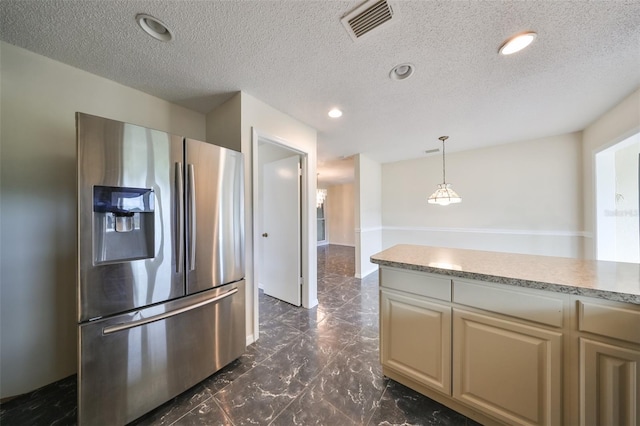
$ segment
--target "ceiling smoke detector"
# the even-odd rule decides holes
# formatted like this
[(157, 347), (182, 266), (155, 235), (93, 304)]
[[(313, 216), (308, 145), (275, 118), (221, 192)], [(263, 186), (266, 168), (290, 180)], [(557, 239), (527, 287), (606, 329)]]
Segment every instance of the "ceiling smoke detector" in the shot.
[(341, 20), (343, 25), (353, 40), (355, 41), (392, 19), (394, 13), (391, 7), (386, 0), (368, 0), (346, 15)]

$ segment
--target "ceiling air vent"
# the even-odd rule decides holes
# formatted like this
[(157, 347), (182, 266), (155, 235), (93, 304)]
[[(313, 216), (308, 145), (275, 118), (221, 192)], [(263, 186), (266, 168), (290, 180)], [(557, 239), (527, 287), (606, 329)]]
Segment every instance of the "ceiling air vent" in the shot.
[(356, 41), (366, 34), (377, 28), (386, 22), (390, 21), (393, 16), (393, 10), (386, 0), (368, 0), (341, 19), (342, 23), (353, 40)]

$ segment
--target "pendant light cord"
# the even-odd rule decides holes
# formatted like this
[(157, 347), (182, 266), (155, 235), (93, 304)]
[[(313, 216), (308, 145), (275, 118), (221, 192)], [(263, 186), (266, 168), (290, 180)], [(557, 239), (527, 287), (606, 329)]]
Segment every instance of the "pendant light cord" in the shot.
[(448, 136), (442, 136), (439, 138), (442, 142), (443, 146), (443, 184), (446, 184), (445, 164), (445, 140), (448, 139)]

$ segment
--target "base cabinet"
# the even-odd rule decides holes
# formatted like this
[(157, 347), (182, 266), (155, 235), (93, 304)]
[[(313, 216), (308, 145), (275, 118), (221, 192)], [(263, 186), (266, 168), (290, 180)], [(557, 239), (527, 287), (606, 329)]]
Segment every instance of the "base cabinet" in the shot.
[(528, 425), (560, 425), (562, 418), (561, 402), (562, 398), (561, 377), (562, 334), (544, 329), (457, 309), (453, 310), (453, 397), (509, 424)]
[(485, 425), (640, 426), (640, 305), (480, 281), (384, 267), (380, 275), (380, 342), (381, 360), (384, 374)]
[(451, 308), (447, 306), (433, 302), (419, 296), (408, 296), (392, 290), (381, 290), (381, 360), (382, 364), (410, 377), (414, 380), (426, 386), (451, 395)]
[(622, 347), (585, 338), (580, 338), (580, 417), (581, 425), (588, 426), (605, 425), (628, 426), (637, 426), (640, 422), (640, 351)]

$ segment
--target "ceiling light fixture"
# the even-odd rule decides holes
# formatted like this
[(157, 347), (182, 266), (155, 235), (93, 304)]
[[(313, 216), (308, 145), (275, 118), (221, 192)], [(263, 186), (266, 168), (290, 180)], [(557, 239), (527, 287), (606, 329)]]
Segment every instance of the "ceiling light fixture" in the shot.
[(139, 26), (148, 34), (154, 38), (161, 41), (166, 42), (170, 41), (173, 37), (171, 30), (162, 22), (156, 18), (149, 15), (143, 14), (138, 14), (135, 18)]
[(325, 189), (320, 188), (318, 189), (317, 190), (317, 199), (316, 197), (317, 204), (317, 208), (320, 208), (323, 204), (326, 198), (327, 194), (327, 190)]
[(404, 63), (396, 66), (391, 70), (389, 76), (392, 80), (396, 80), (396, 81), (408, 79), (413, 74), (414, 70), (414, 66), (408, 63)]
[(428, 203), (433, 204), (438, 204), (444, 206), (454, 203), (460, 203), (462, 200), (460, 196), (452, 189), (450, 184), (446, 183), (445, 166), (445, 152), (444, 143), (448, 138), (448, 136), (442, 136), (438, 139), (442, 141), (443, 163), (443, 184), (438, 184), (438, 188), (428, 199)]
[(328, 113), (328, 116), (332, 118), (338, 118), (342, 116), (342, 111), (336, 108), (332, 108)]
[[(323, 204), (327, 196), (327, 189), (321, 188), (317, 188), (316, 193), (316, 200), (317, 208), (319, 209)], [(319, 174), (318, 172), (316, 181), (317, 187), (319, 183), (318, 178)]]
[(518, 34), (506, 40), (502, 45), (499, 50), (499, 54), (504, 55), (509, 55), (518, 52), (522, 50), (528, 46), (534, 41), (537, 36), (536, 32), (527, 32)]

